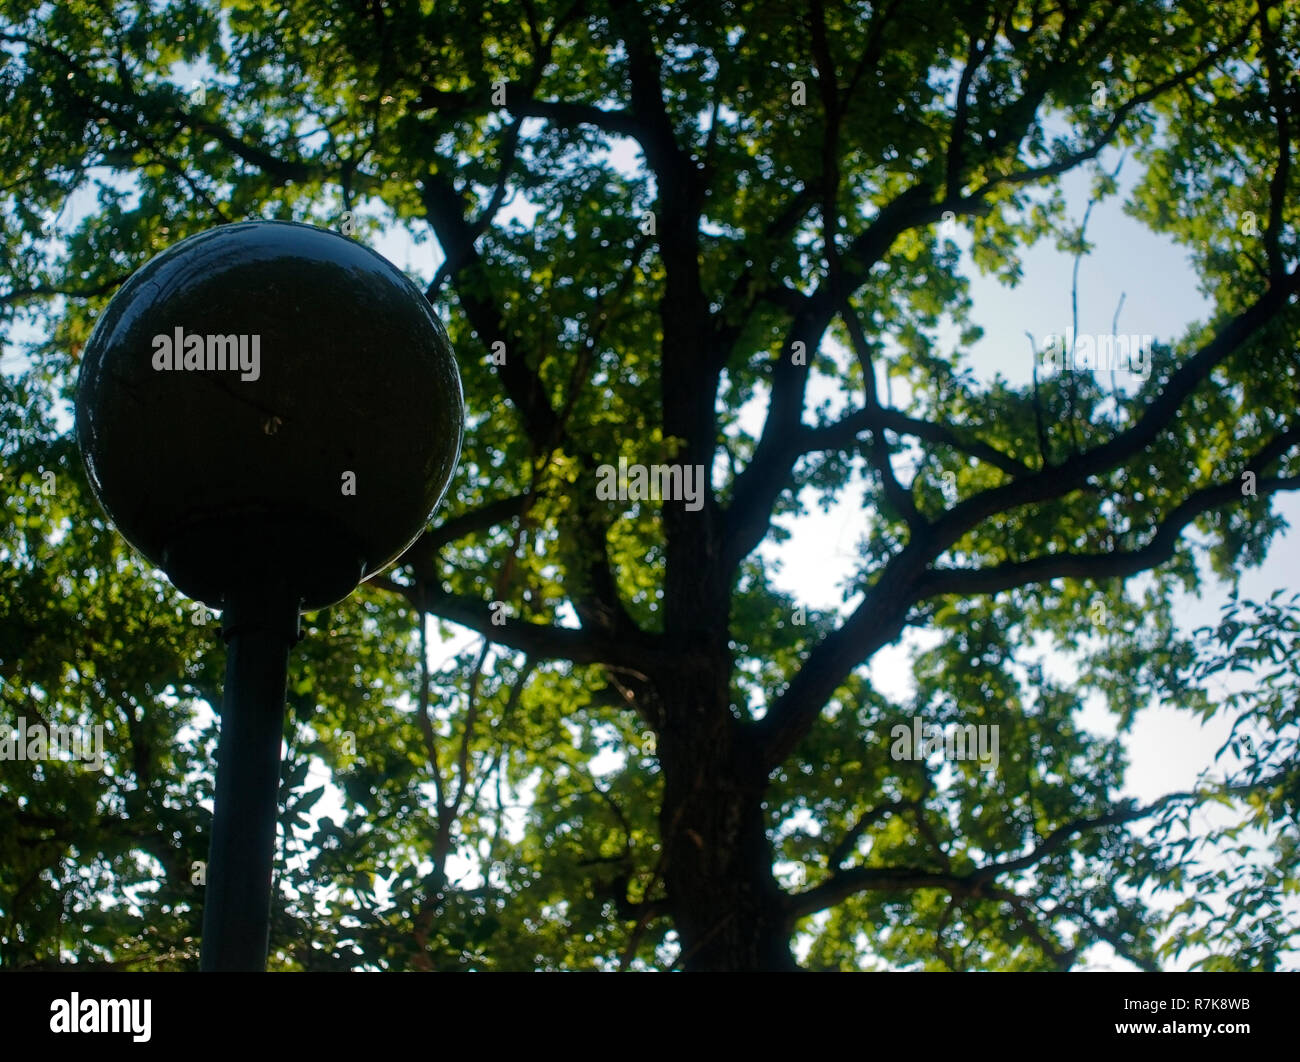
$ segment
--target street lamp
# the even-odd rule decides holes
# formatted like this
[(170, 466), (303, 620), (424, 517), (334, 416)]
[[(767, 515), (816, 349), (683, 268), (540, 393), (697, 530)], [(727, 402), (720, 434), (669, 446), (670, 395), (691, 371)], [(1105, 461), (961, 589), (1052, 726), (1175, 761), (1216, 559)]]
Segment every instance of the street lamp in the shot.
[(399, 557), (421, 532), (446, 489), (458, 459), (463, 426), (463, 396), (450, 339), (421, 291), (387, 260), (359, 243), (327, 230), (280, 221), (225, 225), (187, 238), (145, 264), (127, 280), (105, 309), (85, 346), (76, 398), (76, 433), (91, 487), (120, 533), (185, 594), (221, 611), (228, 650), (200, 962), (203, 970), (262, 970), (266, 960), (288, 652), (299, 638), (299, 615), (334, 604)]

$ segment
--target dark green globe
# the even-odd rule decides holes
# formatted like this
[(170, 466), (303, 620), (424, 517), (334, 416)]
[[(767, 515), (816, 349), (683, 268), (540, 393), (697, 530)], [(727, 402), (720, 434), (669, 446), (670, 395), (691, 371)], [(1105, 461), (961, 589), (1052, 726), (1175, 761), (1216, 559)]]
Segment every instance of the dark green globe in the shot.
[(305, 612), (335, 603), (400, 556), (426, 526), (449, 483), (459, 456), (464, 419), (460, 379), (447, 333), (421, 291), (381, 255), (335, 232), (292, 223), (254, 222), (222, 226), (187, 238), (143, 265), (119, 290), (100, 317), (84, 349), (76, 401), (76, 433), (91, 485), (119, 532), (184, 593), (218, 609), (240, 589), (272, 577), (290, 588)]

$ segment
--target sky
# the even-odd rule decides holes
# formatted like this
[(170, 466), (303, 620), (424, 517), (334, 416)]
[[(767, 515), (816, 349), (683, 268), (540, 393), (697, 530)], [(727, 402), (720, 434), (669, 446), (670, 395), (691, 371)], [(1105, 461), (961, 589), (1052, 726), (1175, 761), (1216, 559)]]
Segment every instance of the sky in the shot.
[[(1097, 250), (1081, 262), (1078, 284), (1080, 332), (1108, 333), (1122, 297), (1118, 332), (1150, 334), (1163, 341), (1177, 340), (1191, 322), (1207, 318), (1212, 308), (1202, 296), (1186, 250), (1127, 217), (1121, 209), (1123, 194), (1140, 174), (1141, 164), (1129, 159), (1120, 175), (1121, 194), (1094, 208), (1087, 233)], [(999, 374), (1016, 384), (1029, 381), (1031, 352), (1026, 332), (1038, 337), (1064, 332), (1071, 322), (1072, 259), (1045, 242), (1023, 253), (1023, 280), (1014, 288), (981, 273), (965, 253), (962, 269), (970, 279), (974, 322), (984, 327), (984, 336), (966, 351), (969, 365), (984, 382)], [(1149, 801), (1168, 791), (1189, 788), (1212, 763), (1232, 720), (1218, 717), (1206, 724), (1171, 705), (1155, 705), (1139, 717), (1131, 732), (1121, 737), (1131, 762), (1122, 795)], [(860, 500), (849, 495), (825, 514), (814, 504), (798, 519), (784, 521), (791, 537), (783, 544), (762, 546), (764, 555), (782, 565), (774, 583), (811, 609), (844, 608), (839, 584), (853, 568), (853, 545), (861, 518)], [(1296, 531), (1289, 529), (1275, 541), (1266, 563), (1242, 578), (1242, 597), (1266, 597), (1274, 588), (1295, 589), (1295, 562), (1300, 546)], [(391, 228), (370, 244), (416, 280), (430, 280), (442, 259), (435, 240), (415, 243), (407, 233)], [(894, 699), (906, 699), (913, 689), (907, 655), (928, 639), (911, 635), (875, 654), (868, 667), (872, 683)], [(1180, 599), (1176, 615), (1184, 632), (1214, 622), (1228, 590), (1206, 570), (1201, 596)], [(1086, 206), (1090, 177), (1087, 171), (1066, 175), (1063, 185), (1072, 219), (1080, 219)], [(1079, 713), (1082, 724), (1111, 737), (1116, 729), (1103, 700), (1095, 697)], [(478, 637), (465, 632), (439, 647), (436, 624), (430, 628), (434, 667)], [(1132, 969), (1103, 944), (1089, 951), (1086, 969)], [(1300, 498), (1284, 494), (1274, 503), (1293, 526), (1300, 516)], [(624, 141), (611, 152), (617, 164), (631, 168), (640, 162), (637, 150)], [(760, 429), (764, 403), (757, 399), (746, 409), (743, 423), (750, 432)], [(1047, 659), (1054, 673), (1070, 674), (1071, 663), (1066, 653), (1048, 652)], [(342, 814), (336, 789), (317, 805), (316, 814)], [(478, 868), (459, 859), (449, 869), (472, 885)], [(500, 218), (529, 220), (529, 205), (517, 200)], [(87, 198), (72, 205), (62, 223), (70, 227), (92, 203)], [(618, 754), (604, 753), (592, 768), (605, 771), (617, 765)], [(777, 867), (788, 885), (795, 884), (795, 867), (785, 863)], [(306, 784), (327, 784), (330, 776), (321, 765)], [(8, 347), (0, 364), (10, 372), (20, 363)], [(1109, 151), (1100, 158), (1101, 167), (1112, 170), (1119, 156)], [(1199, 954), (1189, 951), (1172, 968), (1187, 968)], [(966, 250), (970, 241), (958, 224), (955, 239)], [(814, 385), (807, 406), (814, 409), (822, 395)], [(458, 312), (454, 301), (438, 307), (444, 316)], [(949, 328), (940, 338), (953, 343), (957, 331)]]

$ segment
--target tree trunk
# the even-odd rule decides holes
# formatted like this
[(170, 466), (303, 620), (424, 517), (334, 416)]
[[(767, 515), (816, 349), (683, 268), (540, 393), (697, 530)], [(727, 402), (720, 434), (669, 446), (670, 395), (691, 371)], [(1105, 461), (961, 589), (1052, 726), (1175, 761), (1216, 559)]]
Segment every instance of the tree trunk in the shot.
[(790, 949), (789, 925), (783, 911), (783, 894), (772, 875), (772, 850), (767, 836), (762, 802), (766, 781), (727, 704), (727, 682), (713, 682), (692, 682), (688, 668), (660, 684), (666, 725), (658, 746), (665, 787), (660, 829), (665, 852), (664, 879), (669, 905), (682, 947), (680, 963), (686, 970), (736, 971), (791, 970), (796, 968)]

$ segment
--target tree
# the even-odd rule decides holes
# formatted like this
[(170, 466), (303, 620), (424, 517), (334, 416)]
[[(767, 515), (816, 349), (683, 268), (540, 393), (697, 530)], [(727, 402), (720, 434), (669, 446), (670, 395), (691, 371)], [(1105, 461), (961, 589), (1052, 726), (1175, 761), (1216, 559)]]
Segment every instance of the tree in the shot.
[[(311, 617), (294, 661), (272, 962), (286, 968), (421, 968), (679, 965), (689, 969), (789, 969), (800, 933), (812, 967), (1068, 968), (1099, 940), (1142, 967), (1158, 966), (1169, 928), (1190, 917), (1220, 965), (1268, 966), (1293, 947), (1281, 896), (1296, 885), (1295, 757), (1149, 805), (1120, 800), (1123, 752), (1073, 719), (1082, 698), (1100, 691), (1123, 728), (1154, 698), (1211, 711), (1195, 644), (1174, 626), (1173, 591), (1199, 585), (1198, 555), (1229, 580), (1260, 560), (1282, 525), (1271, 499), (1300, 485), (1296, 138), (1300, 12), (1275, 2), (985, 3), (636, 4), (628, 0), (349, 4), (328, 0), (35, 4), (1, 6), (4, 321), (33, 326), (26, 366), (5, 379), (6, 588), (0, 626), (4, 713), (107, 728), (107, 772), (2, 761), (0, 893), (8, 965), (90, 961), (134, 967), (194, 967), (214, 723), (195, 707), (217, 703), (222, 650), (214, 630), (116, 539), (89, 497), (59, 404), (72, 393), (79, 348), (114, 289), (149, 256), (204, 227), (251, 218), (303, 220), (373, 241), (386, 224), (437, 242), (445, 259), (426, 287), (457, 345), (471, 423), (447, 510), (393, 569), (344, 604)], [(1048, 236), (1080, 257), (1090, 249), (1064, 208), (1062, 176), (1095, 168), (1098, 201), (1118, 191), (1099, 159), (1114, 147), (1136, 152), (1146, 165), (1127, 210), (1188, 247), (1216, 310), (1152, 352), (1150, 373), (1133, 388), (1105, 387), (1100, 373), (1035, 371), (1031, 386), (977, 380), (960, 355), (977, 334), (957, 246), (937, 231), (946, 222), (970, 228), (976, 265), (1015, 283), (1023, 249)], [(1195, 854), (1168, 816), (1228, 800), (1286, 840), (1221, 922), (1161, 911), (1150, 890), (1186, 886)], [(827, 504), (865, 489), (859, 557), (841, 609), (816, 610), (781, 592), (763, 546), (818, 498)], [(1000, 727), (999, 768), (893, 757), (893, 729), (912, 722)], [(612, 497), (597, 487), (620, 463), (704, 470), (702, 497)], [(898, 704), (873, 685), (868, 662), (910, 630), (931, 635), (914, 659), (915, 699)], [(1056, 681), (1023, 651), (1036, 634), (1077, 652), (1078, 682)], [(430, 663), (429, 616), (439, 631), (477, 632), (441, 670)], [(325, 790), (312, 764), (328, 767), (343, 793), (342, 821), (310, 815)], [(953, 350), (935, 338), (946, 313), (964, 332)], [(33, 491), (44, 469), (58, 470), (54, 495)], [(754, 430), (740, 408), (753, 397), (765, 407)], [(814, 405), (814, 388), (830, 383), (842, 401)]]

